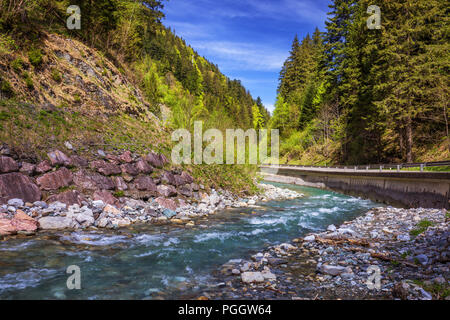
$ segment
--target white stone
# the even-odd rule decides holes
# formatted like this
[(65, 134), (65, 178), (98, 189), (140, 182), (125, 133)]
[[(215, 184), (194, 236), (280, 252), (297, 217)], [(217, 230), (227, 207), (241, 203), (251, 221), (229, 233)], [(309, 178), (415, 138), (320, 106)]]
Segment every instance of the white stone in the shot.
[(266, 280), (261, 272), (245, 272), (241, 274), (241, 278), (242, 282), (247, 283), (258, 283), (263, 282)]
[(314, 242), (315, 240), (315, 236), (313, 235), (311, 235), (306, 237), (305, 236), (304, 241), (309, 242)]

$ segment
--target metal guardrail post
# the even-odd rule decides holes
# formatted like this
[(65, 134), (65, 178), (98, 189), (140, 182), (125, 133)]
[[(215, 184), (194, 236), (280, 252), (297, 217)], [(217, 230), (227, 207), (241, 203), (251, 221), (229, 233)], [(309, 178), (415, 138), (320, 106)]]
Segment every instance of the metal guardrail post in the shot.
[(400, 165), (397, 165), (397, 172), (400, 172)]
[(424, 164), (420, 164), (420, 171), (423, 172), (424, 170)]

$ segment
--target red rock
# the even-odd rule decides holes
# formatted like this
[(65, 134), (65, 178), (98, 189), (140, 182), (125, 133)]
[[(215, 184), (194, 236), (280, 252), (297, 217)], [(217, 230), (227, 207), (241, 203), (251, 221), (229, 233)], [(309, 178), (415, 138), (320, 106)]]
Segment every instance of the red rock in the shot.
[(48, 203), (59, 202), (63, 203), (69, 206), (76, 204), (77, 204), (82, 207), (82, 201), (86, 199), (77, 191), (75, 190), (70, 190), (56, 195), (50, 196), (47, 200)]
[(16, 234), (17, 232), (16, 227), (12, 224), (12, 220), (10, 219), (0, 219), (0, 235), (4, 236), (5, 235), (9, 235)]
[(110, 178), (103, 176), (97, 173), (93, 173), (91, 174), (84, 170), (79, 170), (81, 171), (76, 172), (74, 176), (74, 182), (76, 186), (81, 188), (85, 190), (91, 190), (91, 191), (99, 189), (108, 190), (112, 190), (116, 188), (113, 182)]
[(184, 170), (181, 175), (181, 177), (184, 181), (185, 183), (183, 184), (190, 184), (194, 182), (193, 177), (186, 172)]
[(139, 159), (136, 164), (136, 168), (138, 169), (140, 173), (145, 174), (149, 174), (153, 172), (153, 168), (144, 160), (143, 159)]
[(23, 162), (21, 168), (20, 167), (20, 172), (21, 172), (28, 175), (33, 175), (36, 169), (36, 165), (25, 162)]
[(15, 172), (19, 170), (19, 167), (16, 161), (13, 159), (9, 157), (4, 156), (0, 156), (0, 173), (6, 173)]
[(146, 191), (155, 192), (157, 191), (157, 187), (152, 178), (147, 176), (142, 176), (140, 177), (139, 177), (135, 180), (136, 188), (141, 191)]
[(165, 184), (168, 184), (176, 186), (177, 181), (175, 180), (175, 176), (171, 173), (167, 171), (164, 171), (161, 177), (161, 182)]
[(70, 165), (73, 166), (80, 168), (85, 168), (89, 165), (88, 161), (84, 158), (80, 156), (75, 155), (70, 157)]
[(132, 155), (130, 151), (128, 151), (124, 152), (121, 156), (120, 154), (119, 160), (123, 163), (131, 163), (133, 160)]
[(128, 174), (132, 176), (137, 176), (139, 174), (139, 170), (132, 164), (128, 163), (120, 166), (122, 174)]
[(110, 154), (109, 153), (106, 157), (106, 159), (110, 161), (112, 163), (118, 165), (120, 164), (120, 160), (118, 156)]
[(178, 191), (179, 193), (187, 197), (191, 197), (192, 195), (192, 189), (191, 185), (184, 185), (180, 187), (179, 186)]
[(95, 161), (91, 162), (90, 167), (107, 176), (121, 174), (121, 168), (117, 165), (100, 160), (101, 161)]
[(173, 197), (177, 195), (177, 191), (173, 186), (169, 186), (161, 185), (157, 187), (157, 190), (160, 195), (164, 197)]
[(51, 170), (52, 170), (52, 165), (51, 167), (50, 161), (46, 160), (43, 161), (37, 165), (36, 170), (36, 172), (40, 174), (45, 173)]
[(145, 158), (146, 161), (154, 167), (158, 168), (162, 168), (164, 165), (164, 159), (159, 155), (153, 152), (150, 152)]
[(5, 202), (10, 199), (16, 198), (21, 199), (26, 202), (33, 202), (41, 200), (41, 192), (38, 187), (29, 177), (24, 175), (20, 173), (9, 173), (7, 174), (0, 175), (0, 204), (3, 200)]
[(38, 178), (37, 177), (37, 182), (41, 189), (47, 191), (52, 190), (56, 190), (60, 188), (69, 186), (73, 181), (73, 177), (71, 171), (66, 168), (62, 168), (54, 172), (48, 173)]
[(11, 221), (11, 223), (17, 231), (36, 231), (38, 228), (38, 222), (32, 218), (27, 215), (27, 214), (20, 210), (18, 210), (14, 217)]
[(178, 207), (174, 200), (164, 198), (160, 197), (155, 200), (160, 206), (161, 206), (167, 209), (169, 209), (175, 211)]
[(117, 207), (120, 208), (120, 204), (117, 198), (116, 198), (108, 191), (104, 190), (98, 191), (96, 191), (93, 196), (94, 201), (100, 200), (107, 204), (109, 204)]
[(54, 150), (56, 151), (50, 152), (47, 155), (49, 158), (52, 166), (62, 165), (65, 166), (70, 165), (70, 160), (68, 156), (62, 152), (58, 150)]
[(124, 191), (128, 189), (128, 187), (123, 178), (121, 177), (113, 177), (114, 185), (115, 183), (115, 188), (120, 191)]

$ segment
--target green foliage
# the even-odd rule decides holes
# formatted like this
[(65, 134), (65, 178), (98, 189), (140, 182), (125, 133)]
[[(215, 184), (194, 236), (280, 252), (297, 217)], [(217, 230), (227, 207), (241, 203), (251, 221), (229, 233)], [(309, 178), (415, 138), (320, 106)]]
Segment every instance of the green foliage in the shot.
[(24, 62), (23, 61), (20, 57), (11, 62), (11, 66), (14, 71), (18, 74), (20, 74), (22, 71)]
[(29, 90), (33, 90), (34, 88), (34, 84), (32, 79), (29, 73), (27, 72), (23, 72), (22, 76), (24, 79), (26, 85)]
[(434, 225), (433, 222), (430, 221), (425, 219), (426, 220), (423, 220), (418, 223), (416, 228), (410, 231), (410, 234), (413, 236), (417, 236), (421, 234), (427, 230), (430, 227)]
[(38, 67), (42, 64), (43, 60), (43, 56), (41, 50), (37, 48), (32, 48), (28, 53), (28, 57), (29, 61), (34, 67)]
[(2, 79), (0, 76), (0, 92), (7, 97), (11, 97), (14, 96), (14, 91), (10, 83), (10, 82), (5, 79)]
[(57, 69), (53, 68), (55, 69), (52, 69), (51, 74), (52, 79), (56, 82), (59, 83), (62, 81), (62, 77), (60, 73)]
[[(384, 0), (378, 3), (383, 12), (381, 30), (367, 30), (367, 7), (373, 3), (367, 0), (333, 0), (325, 33), (315, 32), (312, 37), (308, 35), (301, 41), (295, 37), (290, 54), (280, 73), (279, 99), (272, 123), (272, 128), (279, 128), (284, 138), (288, 138), (296, 131), (303, 131), (309, 123), (317, 120), (322, 132), (310, 149), (341, 164), (359, 164), (389, 162), (414, 162), (419, 152), (423, 153), (439, 141), (450, 141), (448, 98), (448, 58), (449, 48), (446, 7), (442, 1), (394, 1)], [(290, 152), (286, 148), (284, 155)]]

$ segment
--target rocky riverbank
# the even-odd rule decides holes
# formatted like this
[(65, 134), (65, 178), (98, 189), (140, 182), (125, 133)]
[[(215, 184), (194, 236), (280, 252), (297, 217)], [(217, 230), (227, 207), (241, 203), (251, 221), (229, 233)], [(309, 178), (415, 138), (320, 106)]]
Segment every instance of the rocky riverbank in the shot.
[(179, 199), (177, 205), (173, 199), (160, 197), (156, 198), (151, 198), (147, 201), (124, 198), (118, 200), (120, 205), (116, 206), (108, 204), (101, 200), (93, 200), (87, 199), (82, 201), (82, 206), (75, 204), (69, 206), (64, 203), (56, 201), (48, 204), (42, 200), (32, 203), (26, 203), (20, 199), (10, 199), (6, 205), (0, 206), (0, 235), (32, 235), (39, 230), (48, 230), (102, 228), (115, 229), (137, 223), (149, 223), (160, 224), (171, 223), (188, 226), (194, 226), (196, 218), (207, 216), (228, 208), (238, 208), (255, 206), (257, 202), (263, 201), (292, 199), (303, 195), (294, 191), (275, 187), (271, 185), (260, 184), (261, 194), (245, 198), (237, 197), (229, 192), (222, 190), (213, 190), (209, 195), (205, 192), (195, 192), (192, 198), (184, 200)]
[(292, 242), (270, 247), (246, 260), (232, 260), (225, 264), (215, 275), (220, 285), (220, 289), (207, 291), (202, 298), (215, 299), (403, 299), (417, 300), (449, 299), (450, 261), (450, 247), (449, 214), (446, 210), (428, 209), (400, 209), (388, 207), (372, 209), (363, 216), (337, 227), (333, 225), (328, 227), (327, 231), (308, 235)]

